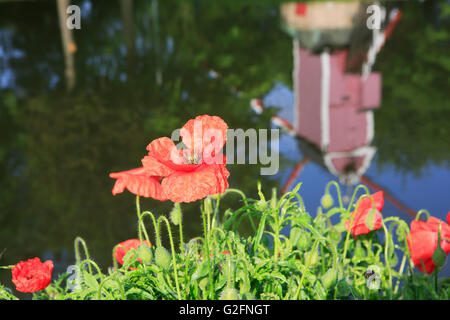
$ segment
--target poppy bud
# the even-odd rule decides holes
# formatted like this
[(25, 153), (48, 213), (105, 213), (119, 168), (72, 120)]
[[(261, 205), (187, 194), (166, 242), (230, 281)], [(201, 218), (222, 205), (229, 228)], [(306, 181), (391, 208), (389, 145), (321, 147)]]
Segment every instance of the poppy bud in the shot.
[(168, 251), (163, 247), (157, 247), (155, 251), (155, 261), (158, 266), (164, 269), (168, 269), (170, 265), (170, 255)]
[(317, 250), (315, 250), (313, 251), (307, 252), (305, 255), (305, 263), (307, 263), (309, 259), (310, 260), (310, 264), (308, 265), (312, 266), (316, 265), (319, 261), (319, 256)]
[(143, 244), (138, 247), (138, 255), (145, 265), (150, 265), (152, 262), (153, 255), (151, 250), (150, 249), (146, 244)]
[(433, 252), (432, 257), (433, 263), (434, 263), (436, 267), (440, 268), (444, 266), (446, 261), (446, 255), (444, 251), (441, 247), (439, 243), (435, 251)]
[(340, 232), (333, 227), (329, 232), (328, 234), (330, 239), (335, 242), (337, 243), (338, 242), (341, 240), (341, 232)]
[(169, 216), (171, 221), (174, 225), (179, 225), (180, 221), (181, 223), (182, 215), (181, 210), (175, 206), (174, 207), (171, 211)]
[(336, 284), (338, 275), (336, 270), (332, 268), (331, 268), (322, 276), (321, 280), (324, 287), (324, 288), (328, 289), (334, 287)]
[(379, 212), (375, 209), (370, 209), (366, 217), (365, 222), (366, 225), (369, 230), (374, 230), (375, 226), (375, 219), (378, 212), (379, 215)]
[(310, 237), (308, 232), (305, 231), (300, 234), (299, 239), (298, 239), (296, 244), (299, 249), (307, 249), (309, 245), (310, 241)]
[(297, 227), (293, 227), (290, 232), (290, 236), (289, 239), (292, 245), (296, 245), (299, 239), (302, 232), (302, 230), (301, 229)]
[(239, 295), (236, 289), (232, 288), (225, 288), (223, 292), (221, 294), (219, 299), (222, 300), (240, 300)]
[(329, 193), (327, 193), (323, 195), (321, 199), (321, 205), (326, 209), (330, 208), (333, 204), (333, 199)]

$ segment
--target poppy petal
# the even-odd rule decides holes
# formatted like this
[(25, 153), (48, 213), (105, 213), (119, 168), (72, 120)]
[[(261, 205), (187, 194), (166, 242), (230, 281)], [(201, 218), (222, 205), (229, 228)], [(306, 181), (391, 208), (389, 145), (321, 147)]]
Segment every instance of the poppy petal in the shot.
[(109, 174), (111, 178), (117, 179), (117, 180), (112, 191), (113, 195), (115, 195), (122, 192), (126, 189), (132, 193), (144, 197), (149, 197), (153, 198), (157, 200), (163, 201), (168, 200), (164, 193), (157, 179), (151, 175), (147, 172), (146, 168), (139, 168), (133, 169), (126, 171)]
[(206, 197), (206, 196), (224, 192), (228, 187), (227, 177), (229, 176), (228, 170), (222, 165), (213, 165), (209, 166), (203, 166), (198, 170), (191, 172), (177, 172), (163, 179), (161, 184), (165, 194), (172, 202), (191, 202)]
[[(414, 264), (421, 272), (425, 272), (430, 274), (435, 270), (435, 266), (432, 260), (432, 256), (437, 247), (437, 234), (433, 232), (421, 230), (410, 234), (407, 240), (411, 255), (411, 258)], [(423, 265), (426, 267), (424, 271)]]
[(202, 115), (188, 121), (183, 127), (180, 132), (183, 143), (190, 149), (196, 149), (203, 150), (208, 145), (212, 143), (217, 145), (217, 148), (222, 148), (226, 141), (228, 125), (218, 116)]

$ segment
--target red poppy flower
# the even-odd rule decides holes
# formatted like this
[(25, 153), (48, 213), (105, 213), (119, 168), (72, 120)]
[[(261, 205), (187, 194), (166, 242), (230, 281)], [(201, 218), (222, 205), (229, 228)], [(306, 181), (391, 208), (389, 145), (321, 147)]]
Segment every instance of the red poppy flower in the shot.
[(225, 168), (226, 160), (224, 155), (219, 152), (226, 141), (227, 124), (220, 118), (215, 116), (202, 115), (188, 121), (180, 131), (183, 143), (187, 148), (178, 150), (173, 141), (166, 137), (160, 138), (153, 141), (147, 146), (148, 154), (142, 160), (143, 167), (118, 173), (111, 173), (110, 177), (118, 179), (113, 189), (114, 195), (127, 189), (131, 192), (144, 197), (150, 197), (163, 201), (168, 199), (174, 202), (192, 202), (210, 195), (224, 192), (228, 187), (228, 181), (229, 171)]
[[(131, 249), (138, 249), (138, 248), (141, 244), (140, 240), (138, 239), (129, 239), (118, 244), (115, 248), (115, 258), (122, 266), (124, 262), (123, 259), (127, 252)], [(147, 241), (145, 240), (142, 242), (150, 247), (152, 245)], [(141, 261), (139, 257), (136, 261)]]
[[(450, 225), (434, 217), (430, 217), (426, 222), (415, 220), (411, 222), (411, 230), (407, 240), (408, 246), (411, 254), (411, 258), (415, 266), (422, 272), (429, 274), (433, 273), (435, 269), (435, 265), (432, 258), (433, 254), (437, 248), (439, 225), (441, 223), (441, 247), (447, 256), (450, 251)], [(450, 222), (450, 211), (447, 216), (447, 221)]]
[(21, 292), (28, 293), (39, 291), (44, 289), (50, 284), (51, 280), (52, 273), (53, 267), (53, 263), (50, 259), (42, 263), (38, 257), (25, 261), (21, 261), (12, 268), (12, 281), (16, 287), (17, 290)]
[[(345, 225), (347, 230), (349, 229), (351, 220), (354, 215), (351, 229), (351, 233), (355, 236), (366, 234), (374, 230), (381, 228), (382, 224), (382, 218), (380, 213), (384, 205), (383, 191), (379, 191), (371, 195), (373, 200), (369, 197), (365, 197), (360, 200), (357, 210), (353, 211), (350, 218)], [(372, 212), (373, 206), (373, 202), (374, 202), (376, 210)]]

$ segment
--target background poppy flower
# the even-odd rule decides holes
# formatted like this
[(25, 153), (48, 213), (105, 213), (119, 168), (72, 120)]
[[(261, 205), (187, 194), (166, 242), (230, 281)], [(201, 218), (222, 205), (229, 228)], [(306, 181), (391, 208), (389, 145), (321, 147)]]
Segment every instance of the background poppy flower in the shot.
[[(127, 252), (131, 249), (137, 249), (141, 244), (140, 240), (138, 239), (129, 239), (118, 244), (115, 248), (115, 258), (122, 266), (124, 262), (123, 259)], [(150, 247), (152, 245), (147, 241), (145, 240), (142, 242)], [(141, 261), (138, 257), (137, 261)]]
[[(432, 256), (437, 248), (439, 225), (441, 223), (441, 241), (440, 245), (446, 255), (450, 252), (450, 225), (434, 217), (430, 217), (426, 222), (415, 220), (411, 222), (411, 229), (407, 239), (408, 246), (411, 254), (411, 258), (415, 266), (422, 272), (429, 274), (433, 273), (436, 267), (433, 261)], [(450, 211), (447, 216), (447, 221), (450, 221)]]
[[(352, 212), (350, 219), (345, 224), (347, 230), (349, 229), (351, 220), (353, 218), (351, 233), (355, 236), (366, 234), (374, 230), (381, 228), (382, 224), (382, 218), (380, 213), (384, 205), (383, 191), (379, 191), (371, 195), (373, 200), (369, 197), (365, 197), (361, 199), (358, 206), (356, 210)], [(373, 202), (374, 202), (375, 208), (373, 206)], [(372, 211), (373, 208), (376, 211)]]
[(147, 147), (148, 153), (142, 160), (143, 167), (122, 172), (112, 173), (110, 177), (118, 179), (113, 189), (114, 195), (127, 189), (131, 192), (141, 196), (154, 198), (163, 201), (168, 199), (174, 202), (192, 202), (203, 198), (207, 196), (225, 192), (229, 185), (227, 180), (229, 173), (225, 167), (226, 157), (218, 152), (226, 142), (227, 125), (221, 118), (216, 116), (202, 115), (188, 121), (181, 130), (182, 140), (188, 149), (177, 149), (174, 142), (166, 137), (153, 140)]
[(50, 259), (42, 263), (38, 257), (25, 261), (21, 261), (12, 268), (12, 281), (16, 287), (17, 290), (21, 292), (28, 293), (39, 291), (44, 289), (50, 284), (53, 267), (53, 263)]

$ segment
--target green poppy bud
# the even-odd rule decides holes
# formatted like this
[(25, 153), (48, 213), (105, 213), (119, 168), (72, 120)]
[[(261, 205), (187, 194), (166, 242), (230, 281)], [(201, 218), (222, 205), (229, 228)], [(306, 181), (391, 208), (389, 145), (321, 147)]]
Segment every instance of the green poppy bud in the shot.
[(169, 215), (171, 222), (175, 225), (179, 225), (181, 221), (182, 217), (181, 209), (178, 207), (177, 209), (177, 206), (174, 206)]
[(317, 264), (319, 261), (319, 255), (317, 250), (313, 251), (311, 251), (306, 253), (305, 256), (305, 263), (308, 263), (309, 260), (310, 262), (309, 266), (313, 266)]
[(150, 250), (149, 246), (145, 244), (141, 244), (138, 248), (138, 255), (139, 257), (145, 265), (150, 265), (152, 262), (153, 255), (151, 250)]
[(329, 232), (328, 234), (330, 239), (335, 242), (338, 243), (341, 239), (341, 232), (340, 232), (333, 227)]
[(336, 270), (332, 268), (331, 268), (322, 276), (321, 280), (324, 287), (324, 288), (329, 289), (335, 286), (337, 282), (337, 280), (338, 274)]
[(444, 266), (446, 261), (446, 255), (444, 251), (439, 244), (434, 252), (432, 256), (433, 263), (434, 263), (436, 267), (440, 268)]
[(304, 231), (300, 234), (300, 235), (298, 239), (296, 244), (297, 248), (302, 249), (307, 249), (309, 246), (310, 240), (310, 236), (308, 232)]
[(232, 288), (225, 288), (223, 292), (221, 294), (219, 299), (222, 300), (240, 300), (239, 295), (236, 289)]
[(370, 209), (366, 217), (365, 222), (366, 225), (369, 230), (374, 230), (375, 226), (375, 222), (376, 214), (379, 212), (375, 209)]
[(158, 266), (164, 269), (168, 269), (170, 265), (170, 258), (171, 260), (170, 253), (163, 247), (157, 247), (155, 251), (155, 261)]
[(321, 205), (326, 209), (330, 208), (333, 204), (333, 199), (330, 194), (327, 193), (323, 195), (321, 199)]
[(289, 239), (292, 245), (296, 245), (299, 239), (302, 232), (301, 228), (297, 227), (293, 227), (290, 232), (290, 236)]

